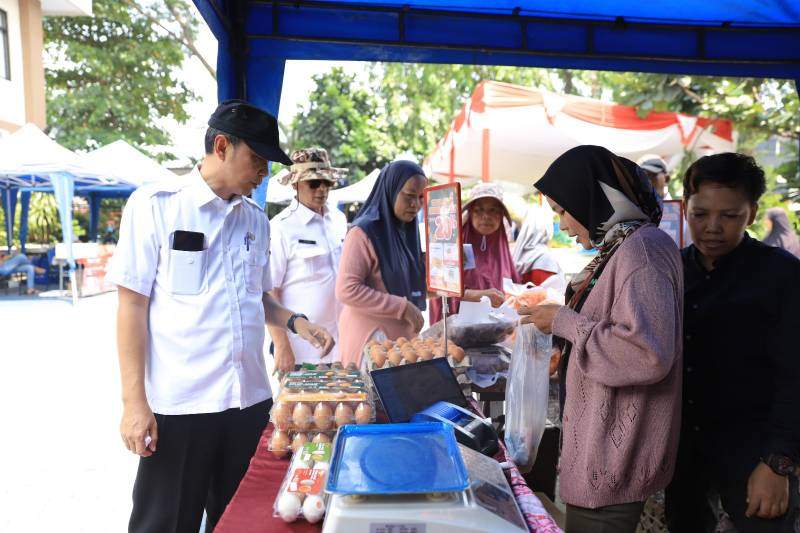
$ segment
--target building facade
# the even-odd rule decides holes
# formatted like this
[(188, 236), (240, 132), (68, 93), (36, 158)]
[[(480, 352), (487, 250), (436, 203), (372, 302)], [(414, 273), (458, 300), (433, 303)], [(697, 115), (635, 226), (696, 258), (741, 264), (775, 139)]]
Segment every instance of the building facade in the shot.
[(92, 0), (0, 0), (0, 135), (12, 132), (26, 123), (31, 122), (44, 129), (46, 120), (45, 83), (43, 60), (43, 32), (42, 21), (44, 16), (88, 16), (92, 14)]

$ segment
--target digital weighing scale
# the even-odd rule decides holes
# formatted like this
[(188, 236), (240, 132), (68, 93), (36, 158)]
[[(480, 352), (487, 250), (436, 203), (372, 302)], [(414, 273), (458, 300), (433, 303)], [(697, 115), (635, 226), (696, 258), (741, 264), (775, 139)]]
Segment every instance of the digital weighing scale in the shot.
[[(412, 423), (363, 426), (345, 426), (337, 437), (335, 456), (326, 490), (330, 494), (322, 533), (439, 533), (524, 532), (528, 530), (500, 465), (493, 459), (456, 443), (452, 427), (442, 423)], [(390, 462), (386, 468), (377, 469), (377, 458), (382, 451)], [(399, 452), (405, 452), (405, 461), (392, 460)], [(419, 458), (407, 457), (419, 449)], [(426, 486), (444, 490), (425, 491)], [(432, 450), (424, 458), (425, 450)]]

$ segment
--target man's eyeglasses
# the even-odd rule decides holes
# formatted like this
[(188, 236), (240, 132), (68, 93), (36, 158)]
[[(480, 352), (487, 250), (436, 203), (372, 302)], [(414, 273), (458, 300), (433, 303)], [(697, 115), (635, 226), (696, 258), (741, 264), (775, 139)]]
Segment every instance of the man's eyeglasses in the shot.
[(322, 186), (329, 188), (333, 187), (333, 183), (326, 180), (317, 179), (313, 180), (306, 181), (310, 189), (315, 190)]

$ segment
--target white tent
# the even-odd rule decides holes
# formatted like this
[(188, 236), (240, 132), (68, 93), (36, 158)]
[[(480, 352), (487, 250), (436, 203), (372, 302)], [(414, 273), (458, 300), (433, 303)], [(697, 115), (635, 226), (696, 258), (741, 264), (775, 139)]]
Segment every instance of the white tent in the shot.
[(279, 181), (282, 177), (288, 174), (289, 170), (284, 168), (280, 172), (269, 178), (267, 189), (267, 203), (274, 204), (289, 204), (294, 197), (295, 199), (296, 193), (291, 185), (282, 185)]
[(0, 139), (0, 183), (10, 186), (34, 186), (51, 184), (50, 175), (57, 173), (69, 173), (77, 185), (103, 185), (110, 182), (103, 174), (102, 170), (98, 169), (82, 160), (81, 156), (60, 145), (44, 133), (36, 125), (28, 123), (14, 133)]
[(330, 192), (329, 198), (329, 202), (334, 205), (341, 203), (362, 203), (366, 201), (374, 187), (380, 173), (380, 169), (375, 169), (362, 179), (354, 184), (339, 189), (335, 189)]
[(138, 150), (123, 140), (118, 140), (82, 156), (82, 160), (88, 165), (104, 173), (104, 175), (120, 184), (125, 184), (137, 187), (147, 183), (164, 179), (174, 178), (175, 174)]
[(480, 83), (453, 122), (450, 129), (425, 160), (424, 167), (430, 177), (447, 180), (455, 179), (516, 182), (530, 187), (559, 155), (571, 148), (583, 144), (602, 145), (617, 154), (635, 160), (649, 152), (662, 156), (672, 169), (678, 164), (686, 151), (699, 155), (736, 150), (736, 138), (732, 123), (727, 120), (713, 119), (668, 112), (653, 112), (643, 118), (638, 116), (635, 108), (587, 98), (559, 95), (527, 87), (490, 81)]

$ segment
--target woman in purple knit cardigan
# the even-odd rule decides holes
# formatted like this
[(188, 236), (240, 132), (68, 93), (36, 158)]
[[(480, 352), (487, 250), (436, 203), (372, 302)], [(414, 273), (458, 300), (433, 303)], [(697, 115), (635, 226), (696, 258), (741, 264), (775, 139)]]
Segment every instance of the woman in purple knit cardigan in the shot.
[(524, 323), (533, 323), (544, 333), (552, 332), (562, 353), (559, 369), (563, 430), (559, 470), (561, 499), (567, 504), (566, 533), (634, 532), (646, 498), (666, 487), (673, 474), (680, 428), (683, 284), (681, 258), (676, 244), (657, 227), (661, 217), (661, 207), (645, 174), (634, 163), (597, 146), (579, 146), (560, 156), (536, 184), (560, 218), (560, 225), (586, 249), (598, 248), (598, 256), (570, 282), (566, 306), (543, 305), (521, 310)]

